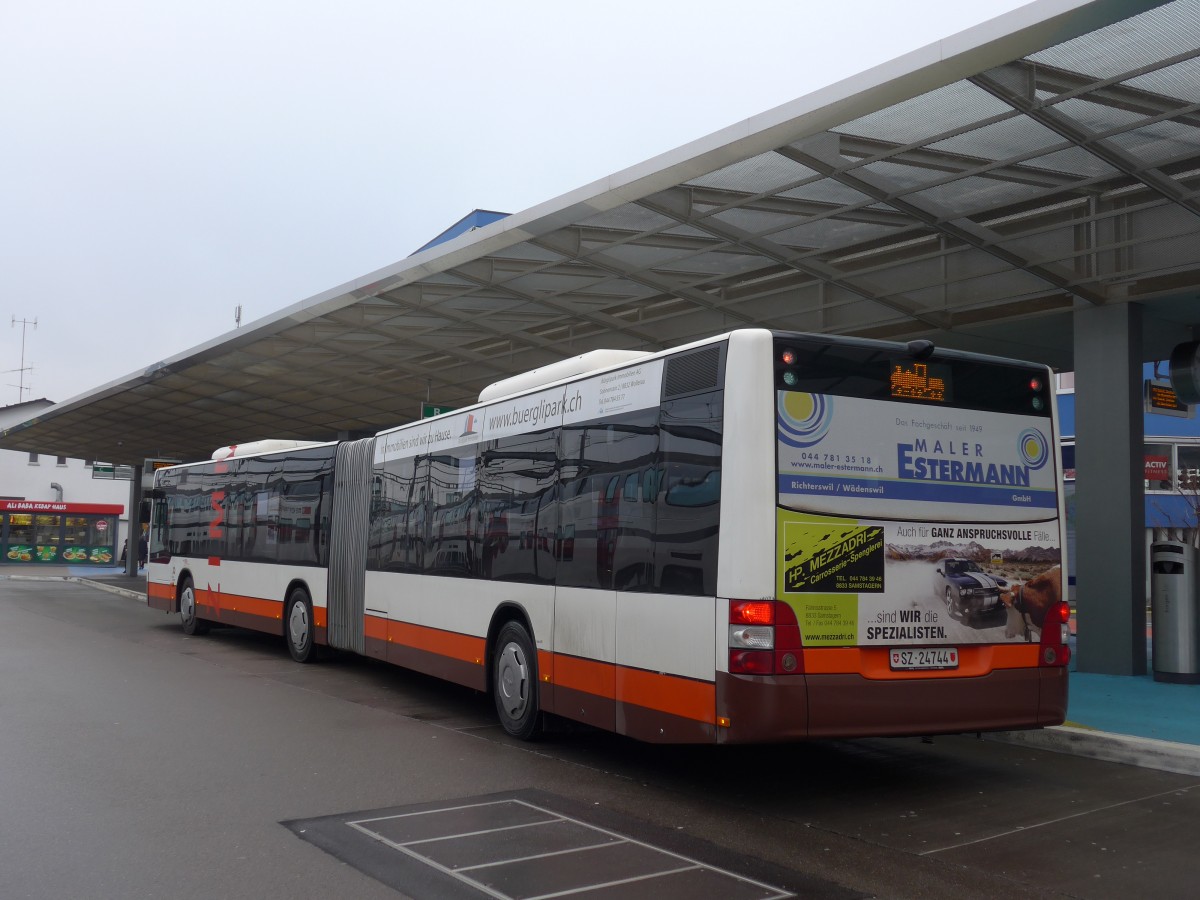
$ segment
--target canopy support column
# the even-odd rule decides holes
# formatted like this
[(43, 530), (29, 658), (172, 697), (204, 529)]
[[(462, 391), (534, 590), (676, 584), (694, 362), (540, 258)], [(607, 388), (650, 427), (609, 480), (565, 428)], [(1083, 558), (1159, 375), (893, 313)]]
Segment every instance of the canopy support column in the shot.
[(1139, 676), (1147, 672), (1145, 579), (1146, 575), (1143, 440), (1143, 413), (1141, 395), (1142, 308), (1136, 304), (1115, 304), (1077, 309), (1074, 315), (1074, 347), (1076, 398), (1076, 543), (1075, 566), (1078, 634), (1077, 669), (1083, 672)]
[(141, 522), (142, 484), (143, 465), (133, 466), (133, 477), (130, 482), (128, 505), (127, 513), (128, 517), (128, 525), (127, 550), (125, 562), (125, 574), (135, 577), (138, 573), (139, 545), (141, 537)]

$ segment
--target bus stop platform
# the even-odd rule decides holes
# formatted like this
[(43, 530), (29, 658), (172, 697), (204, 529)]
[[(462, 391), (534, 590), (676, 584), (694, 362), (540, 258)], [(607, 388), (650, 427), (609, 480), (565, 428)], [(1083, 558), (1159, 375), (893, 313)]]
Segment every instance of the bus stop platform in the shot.
[[(1181, 684), (1156, 681), (1151, 674), (1138, 676), (1108, 675), (1076, 671), (1072, 662), (1066, 724), (1034, 731), (997, 732), (984, 737), (1048, 750), (1174, 772), (1200, 776), (1200, 684)], [(57, 578), (88, 584), (102, 590), (146, 602), (145, 575), (127, 576), (122, 569), (84, 566), (40, 566), (35, 569), (0, 568), (0, 578)], [(1147, 671), (1152, 673), (1149, 627), (1147, 631)], [(1072, 650), (1075, 654), (1075, 627), (1072, 619)]]

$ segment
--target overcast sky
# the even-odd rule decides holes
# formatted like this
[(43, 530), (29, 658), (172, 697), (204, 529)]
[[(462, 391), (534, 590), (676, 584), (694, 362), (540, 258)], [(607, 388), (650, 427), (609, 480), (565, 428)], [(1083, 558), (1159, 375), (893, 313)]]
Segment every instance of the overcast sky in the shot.
[(19, 399), (19, 372), (3, 371), (0, 405), (41, 397), (63, 401), (228, 332), (240, 303), (244, 324), (399, 260), (475, 208), (518, 212), (1025, 4), (1022, 0), (858, 0), (854, 2), (655, 0), (412, 3), (399, 0), (210, 0), (201, 4), (163, 0), (4, 0), (0, 13), (0, 371), (20, 368), (22, 319), (38, 321), (25, 335), (26, 393)]

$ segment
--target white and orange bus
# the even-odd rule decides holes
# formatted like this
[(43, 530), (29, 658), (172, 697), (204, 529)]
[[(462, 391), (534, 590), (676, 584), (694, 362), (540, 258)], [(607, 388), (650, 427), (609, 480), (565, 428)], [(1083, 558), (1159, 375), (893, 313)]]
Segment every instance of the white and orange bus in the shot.
[(655, 742), (733, 742), (1033, 728), (1064, 721), (1069, 653), (1066, 603), (1022, 609), (1023, 585), (1061, 583), (1064, 514), (1052, 380), (1045, 366), (933, 348), (928, 342), (901, 344), (747, 329), (652, 354), (599, 350), (491, 385), (474, 406), (344, 443), (226, 448), (217, 459), (157, 471), (148, 576), (150, 606), (179, 614), (189, 635), (218, 623), (282, 634), (293, 657), (306, 663), (321, 645), (359, 653), (489, 692), (507, 732), (532, 738), (548, 713)]

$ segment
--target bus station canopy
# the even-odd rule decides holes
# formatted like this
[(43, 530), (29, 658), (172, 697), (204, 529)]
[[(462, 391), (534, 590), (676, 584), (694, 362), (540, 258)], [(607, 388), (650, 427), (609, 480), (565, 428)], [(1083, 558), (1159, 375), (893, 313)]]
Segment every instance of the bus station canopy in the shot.
[(147, 457), (206, 458), (219, 446), (266, 438), (323, 439), (363, 435), (416, 418), (424, 401), (451, 408), (468, 405), (489, 382), (597, 348), (655, 350), (742, 326), (911, 340), (1073, 367), (1072, 313), (1091, 307), (1135, 302), (1144, 306), (1144, 359), (1162, 359), (1200, 323), (1200, 0), (1042, 0), (518, 214), (433, 246), (397, 263), (50, 408), (0, 435), (6, 448), (135, 464)]

